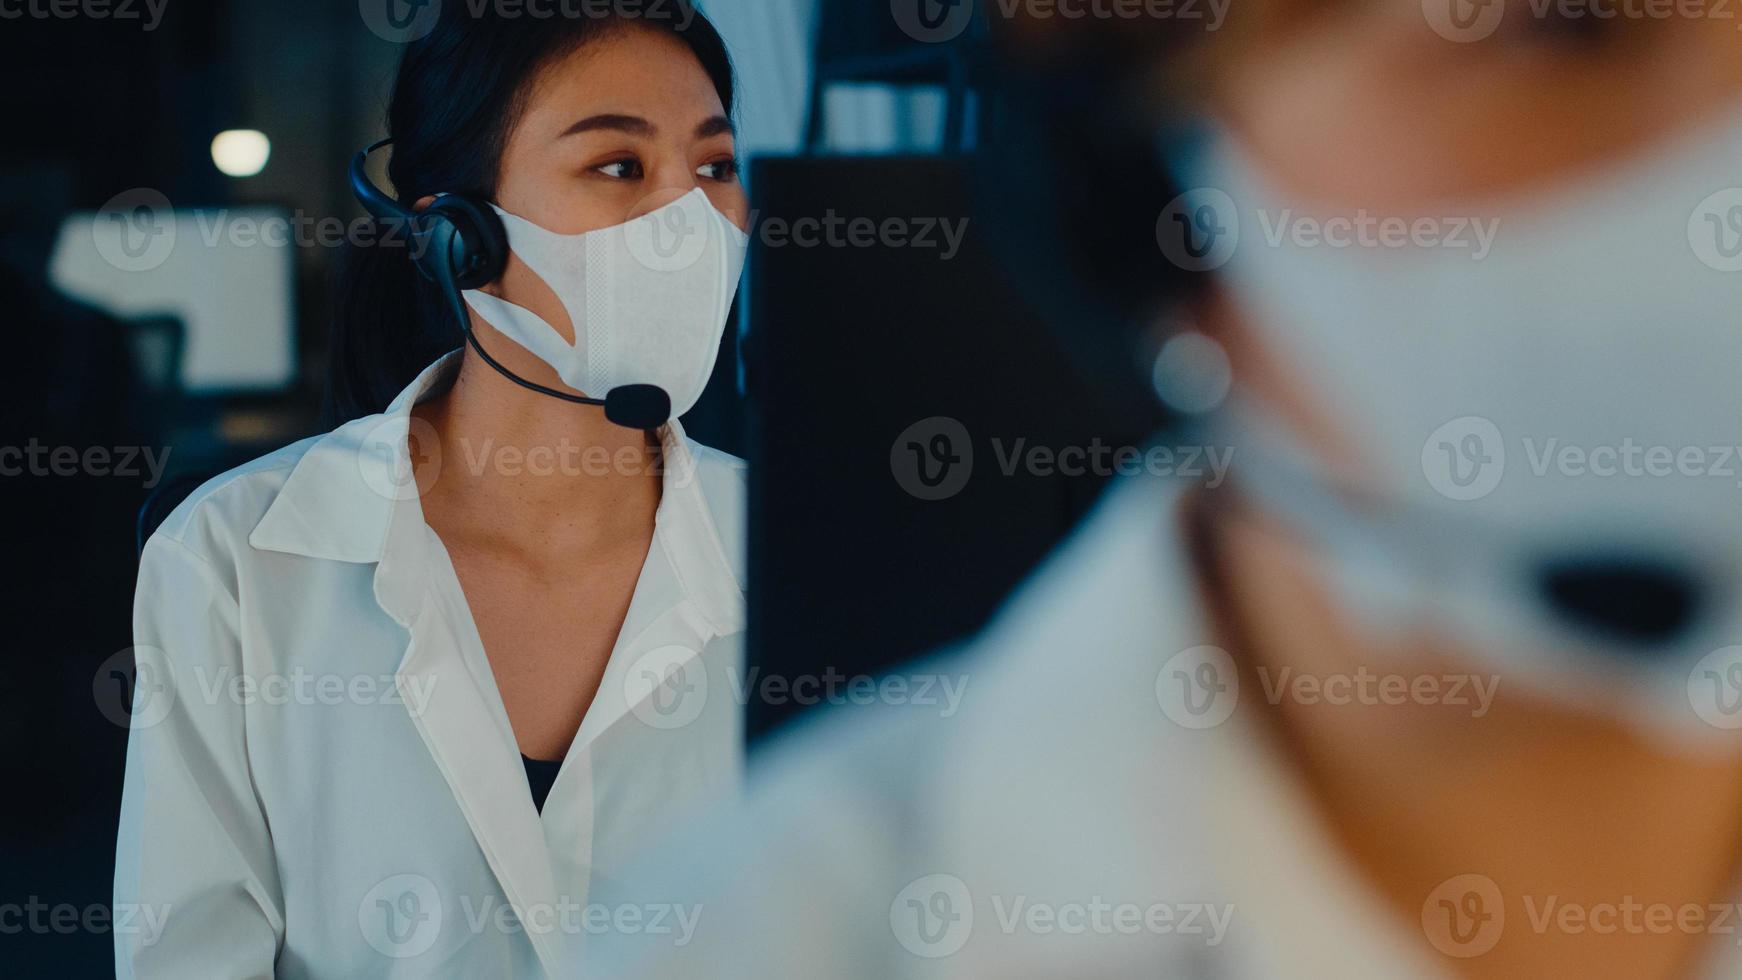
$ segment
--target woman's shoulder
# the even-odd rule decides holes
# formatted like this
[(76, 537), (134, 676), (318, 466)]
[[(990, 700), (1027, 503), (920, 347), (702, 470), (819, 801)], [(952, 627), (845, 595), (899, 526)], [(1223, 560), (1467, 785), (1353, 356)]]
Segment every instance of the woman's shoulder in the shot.
[(236, 555), (248, 547), (247, 538), (272, 506), (294, 470), (312, 446), (324, 438), (324, 434), (301, 440), (210, 478), (201, 483), (174, 508), (153, 533), (150, 540), (171, 544), (215, 565), (234, 565)]

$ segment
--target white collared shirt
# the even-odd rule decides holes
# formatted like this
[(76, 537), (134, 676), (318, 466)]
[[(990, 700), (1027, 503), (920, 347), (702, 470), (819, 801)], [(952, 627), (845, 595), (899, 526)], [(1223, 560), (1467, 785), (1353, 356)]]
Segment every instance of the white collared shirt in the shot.
[[(769, 753), (747, 798), (666, 844), (608, 901), (631, 904), (653, 897), (706, 909), (698, 929), (682, 938), (623, 933), (601, 937), (569, 972), (593, 980), (779, 980), (820, 977), (836, 980), (1114, 980), (1447, 980), (1453, 973), (1426, 926), (1387, 911), (1333, 844), (1283, 761), (1233, 695), (1228, 710), (1195, 717), (1171, 696), (1184, 655), (1213, 642), (1177, 525), (1178, 485), (1144, 476), (1111, 491), (1092, 518), (976, 641), (953, 654), (903, 669), (911, 687), (928, 678), (950, 678), (965, 694), (958, 706), (929, 711), (883, 704), (835, 710)], [(1716, 935), (1711, 977), (1742, 976), (1735, 945)], [(1504, 930), (1533, 928), (1523, 904), (1507, 898)]]
[(533, 805), (513, 732), (447, 552), (424, 520), (406, 444), (414, 407), (456, 364), (452, 354), (428, 369), (383, 412), (289, 447), (205, 484), (169, 518), (144, 549), (136, 605), (137, 683), (117, 855), (115, 904), (154, 928), (115, 932), (120, 977), (322, 977), (533, 976), (553, 969), (604, 920), (591, 895), (615, 875), (648, 834), (709, 798), (736, 790), (742, 771), (741, 711), (724, 679), (741, 669), (743, 620), (743, 463), (690, 442), (675, 420), (662, 431), (666, 470), (653, 541), (615, 647), (541, 815)]

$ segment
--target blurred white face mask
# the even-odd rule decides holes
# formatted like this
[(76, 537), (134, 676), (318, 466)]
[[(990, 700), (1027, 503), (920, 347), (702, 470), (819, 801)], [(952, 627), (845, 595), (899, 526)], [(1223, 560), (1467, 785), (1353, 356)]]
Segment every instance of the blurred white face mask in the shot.
[[(1430, 628), (1491, 663), (1507, 684), (1619, 714), (1656, 731), (1684, 735), (1742, 728), (1742, 227), (1742, 116), (1733, 114), (1674, 144), (1501, 208), (1477, 208), (1384, 225), (1333, 225), (1279, 193), (1230, 138), (1213, 140), (1182, 169), (1189, 192), (1180, 224), (1219, 229), (1220, 244), (1200, 236), (1191, 257), (1214, 265), (1252, 330), (1352, 447), (1358, 464), (1337, 472), (1276, 417), (1244, 401), (1229, 409), (1221, 436), (1237, 445), (1234, 472), (1252, 500), (1315, 543), (1343, 603), (1381, 628)], [(1492, 233), (1485, 255), (1477, 225)]]
[(464, 293), (468, 304), (488, 323), (550, 365), (565, 384), (587, 396), (603, 398), (614, 388), (634, 384), (657, 385), (670, 395), (674, 419), (693, 408), (711, 375), (745, 262), (749, 237), (713, 206), (700, 188), (667, 205), (620, 225), (576, 235), (557, 234), (496, 208), (505, 225), (510, 250), (551, 288), (569, 315), (576, 340), (572, 345), (551, 325), (529, 310), (475, 289)]

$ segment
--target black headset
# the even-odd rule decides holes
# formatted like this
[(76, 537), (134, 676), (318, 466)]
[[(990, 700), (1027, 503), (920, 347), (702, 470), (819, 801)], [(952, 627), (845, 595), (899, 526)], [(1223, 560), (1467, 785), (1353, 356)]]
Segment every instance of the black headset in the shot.
[(473, 350), (491, 367), (520, 386), (571, 403), (602, 406), (609, 421), (630, 429), (654, 430), (671, 420), (670, 395), (658, 386), (637, 384), (611, 389), (603, 400), (563, 392), (522, 378), (493, 358), (478, 342), (462, 292), (480, 288), (499, 279), (506, 267), (509, 250), (506, 230), (498, 214), (488, 204), (462, 194), (442, 193), (423, 211), (411, 210), (375, 185), (366, 172), (368, 155), (394, 142), (384, 138), (354, 155), (349, 171), (350, 186), (359, 202), (378, 221), (395, 224), (406, 229), (409, 254), (417, 270), (441, 290)]

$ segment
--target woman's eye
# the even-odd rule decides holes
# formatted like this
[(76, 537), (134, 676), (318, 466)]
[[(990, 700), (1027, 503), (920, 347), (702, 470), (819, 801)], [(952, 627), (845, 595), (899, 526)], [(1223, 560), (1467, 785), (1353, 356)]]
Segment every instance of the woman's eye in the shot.
[(640, 162), (632, 159), (612, 162), (595, 168), (597, 172), (614, 179), (623, 180), (634, 180), (639, 179), (644, 175)]
[(736, 160), (725, 160), (706, 164), (698, 169), (698, 174), (709, 179), (719, 181), (729, 181), (735, 178), (738, 172)]

